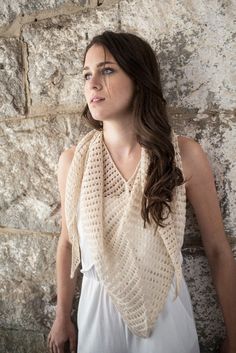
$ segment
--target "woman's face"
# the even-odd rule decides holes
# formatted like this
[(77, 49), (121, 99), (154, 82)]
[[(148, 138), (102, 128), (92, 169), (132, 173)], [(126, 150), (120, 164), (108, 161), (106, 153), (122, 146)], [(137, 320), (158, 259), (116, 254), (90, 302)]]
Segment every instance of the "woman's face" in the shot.
[(96, 120), (102, 121), (121, 120), (126, 120), (132, 116), (132, 104), (134, 93), (134, 83), (124, 71), (120, 67), (109, 51), (100, 45), (93, 45), (88, 51), (86, 55), (83, 73), (85, 82), (84, 90), (87, 103), (92, 116)]

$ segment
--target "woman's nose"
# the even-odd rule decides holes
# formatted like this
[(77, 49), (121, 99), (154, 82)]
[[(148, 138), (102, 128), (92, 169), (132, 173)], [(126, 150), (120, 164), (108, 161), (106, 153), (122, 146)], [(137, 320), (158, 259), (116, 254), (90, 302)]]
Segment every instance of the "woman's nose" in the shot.
[(92, 89), (96, 89), (98, 90), (102, 88), (102, 84), (100, 79), (97, 75), (94, 75), (94, 77), (93, 75), (89, 81), (91, 90)]

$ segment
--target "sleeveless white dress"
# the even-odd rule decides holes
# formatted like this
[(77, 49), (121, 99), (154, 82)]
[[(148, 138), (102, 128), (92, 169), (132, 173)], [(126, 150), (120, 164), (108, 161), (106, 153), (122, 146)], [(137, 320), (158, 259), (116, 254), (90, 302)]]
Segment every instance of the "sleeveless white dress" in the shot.
[[(82, 269), (83, 277), (78, 312), (78, 344), (77, 353), (200, 353), (193, 313), (191, 301), (186, 283), (184, 279), (182, 280), (180, 293), (176, 300), (173, 300), (175, 296), (175, 284), (173, 280), (166, 303), (156, 322), (154, 329), (150, 337), (143, 338), (133, 334), (129, 329), (111, 300), (102, 283), (100, 282), (90, 253), (82, 223), (78, 216), (78, 230), (80, 237), (80, 242)], [(122, 214), (125, 210), (125, 201), (124, 207), (120, 207), (121, 200), (130, 193), (137, 172), (141, 164), (139, 163), (134, 173), (128, 181), (125, 180), (117, 168), (104, 143), (103, 145), (104, 167), (104, 227), (117, 227)], [(80, 214), (79, 210), (80, 204), (78, 202), (78, 214)], [(119, 203), (116, 202), (119, 197)], [(119, 181), (117, 184), (117, 177)]]

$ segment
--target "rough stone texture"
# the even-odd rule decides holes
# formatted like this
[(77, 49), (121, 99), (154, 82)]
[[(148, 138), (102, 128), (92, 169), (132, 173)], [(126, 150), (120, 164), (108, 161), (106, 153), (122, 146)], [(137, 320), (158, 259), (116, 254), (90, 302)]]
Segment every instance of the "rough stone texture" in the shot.
[(55, 235), (37, 234), (22, 231), (8, 232), (1, 230), (0, 237), (0, 280), (1, 284), (0, 293), (0, 304), (1, 308), (0, 325), (1, 329), (29, 330), (41, 332), (45, 330), (48, 326), (49, 321), (51, 321), (53, 313), (53, 304), (55, 304), (55, 255), (58, 236)]
[(46, 337), (42, 333), (38, 333), (33, 331), (15, 330), (2, 330), (0, 327), (0, 352), (3, 353), (47, 353), (46, 343)]
[(0, 27), (8, 24), (14, 21), (15, 17), (20, 15), (23, 16), (27, 14), (36, 13), (40, 11), (46, 10), (57, 9), (59, 6), (73, 3), (82, 5), (86, 5), (90, 1), (82, 0), (74, 0), (70, 1), (62, 0), (47, 0), (33, 1), (21, 0), (17, 1), (5, 0), (0, 2)]
[[(28, 53), (29, 70), (28, 75), (31, 100), (30, 108), (30, 114), (39, 114), (50, 108), (57, 111), (66, 110), (78, 111), (84, 103), (83, 92), (82, 57), (86, 46), (94, 35), (106, 29), (117, 30), (118, 22), (117, 5), (105, 11), (102, 8), (85, 10), (78, 14), (70, 16), (61, 16), (26, 26), (23, 31), (23, 38), (28, 47)], [(87, 25), (92, 22), (92, 26)]]
[(5, 122), (0, 123), (0, 143), (1, 147), (0, 166), (0, 222), (1, 226), (17, 228), (22, 228), (46, 232), (52, 232), (59, 231), (59, 217), (60, 197), (57, 182), (57, 169), (59, 157), (63, 150), (78, 142), (79, 138), (87, 131), (85, 125), (81, 125), (79, 115), (69, 116), (63, 115), (58, 117), (53, 117), (29, 119), (22, 119), (14, 122), (10, 120)]
[(23, 67), (21, 48), (21, 44), (19, 40), (12, 38), (7, 39), (0, 39), (0, 118), (6, 116), (11, 117), (24, 114), (25, 99), (23, 81)]
[(137, 32), (149, 41), (159, 54), (159, 58), (162, 69), (162, 79), (165, 96), (170, 106), (189, 108), (196, 108), (200, 112), (209, 109), (231, 109), (236, 106), (235, 95), (236, 76), (233, 64), (235, 55), (234, 24), (234, 5), (232, 1), (213, 1), (207, 2), (203, 0), (178, 1), (170, 0), (165, 1), (145, 0), (121, 0), (120, 7), (121, 29)]
[[(0, 281), (1, 285), (0, 292), (0, 353), (11, 353), (15, 352), (20, 353), (46, 353), (46, 338), (53, 321), (55, 314), (56, 295), (55, 292), (55, 257), (58, 238), (57, 234), (43, 234), (23, 231), (0, 229)], [(80, 293), (81, 279), (79, 275), (74, 305), (74, 321), (76, 316), (75, 309), (77, 306)]]
[(0, 10), (0, 26), (10, 23), (14, 20), (17, 15), (23, 15), (25, 14), (48, 9), (58, 6), (66, 2), (64, 1), (66, 0), (46, 0), (36, 1), (30, 2), (26, 0), (14, 1), (8, 0), (4, 0), (6, 1), (1, 1)]

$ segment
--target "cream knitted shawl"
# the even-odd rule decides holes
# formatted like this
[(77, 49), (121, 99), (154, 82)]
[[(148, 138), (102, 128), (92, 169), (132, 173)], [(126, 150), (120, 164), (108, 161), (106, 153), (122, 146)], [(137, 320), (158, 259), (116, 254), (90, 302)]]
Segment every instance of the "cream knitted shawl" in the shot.
[[(93, 258), (98, 277), (105, 287), (113, 302), (131, 331), (135, 334), (144, 337), (149, 337), (157, 318), (165, 303), (175, 273), (176, 276), (176, 290), (178, 294), (182, 273), (181, 266), (181, 251), (185, 222), (185, 185), (174, 188), (174, 198), (171, 205), (173, 211), (168, 217), (164, 228), (158, 227), (154, 224), (143, 226), (143, 220), (141, 216), (141, 202), (150, 158), (145, 148), (141, 147), (141, 162), (131, 192), (127, 197), (127, 205), (117, 231), (110, 234), (104, 234), (103, 215), (103, 131), (92, 130), (82, 138), (76, 147), (74, 155), (68, 174), (66, 185), (65, 208), (65, 215), (69, 238), (72, 244), (72, 254), (71, 277), (73, 277), (74, 273), (80, 262), (79, 236), (77, 227), (78, 217), (78, 202), (86, 215), (85, 224), (85, 236)], [(181, 168), (181, 162), (176, 135), (172, 131), (172, 140), (176, 153), (176, 163)]]

